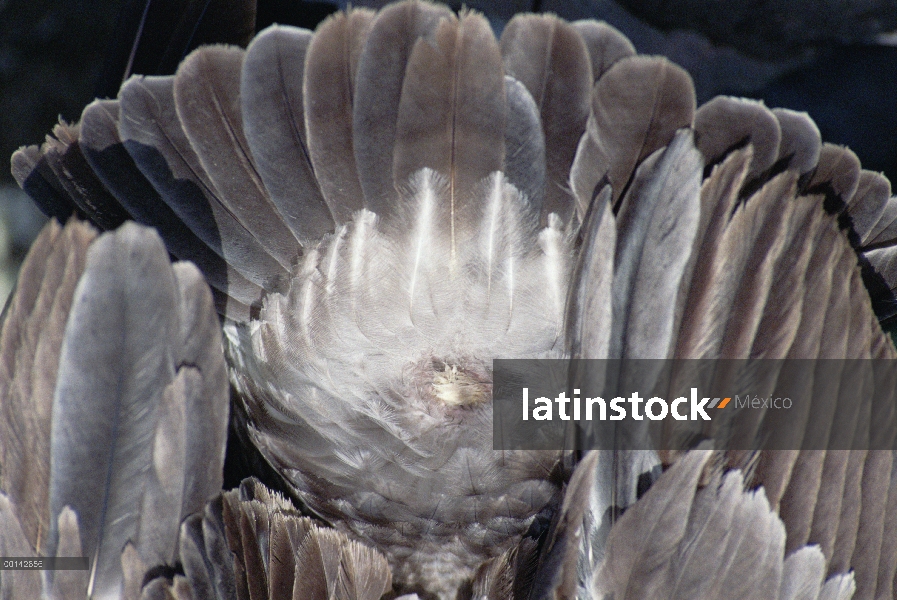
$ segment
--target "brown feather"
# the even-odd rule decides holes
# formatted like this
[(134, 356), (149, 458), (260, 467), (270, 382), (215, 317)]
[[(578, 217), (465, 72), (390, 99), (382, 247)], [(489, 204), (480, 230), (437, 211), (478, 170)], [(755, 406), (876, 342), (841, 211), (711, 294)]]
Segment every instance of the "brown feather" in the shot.
[(701, 214), (691, 256), (676, 305), (682, 308), (675, 321), (679, 324), (675, 354), (676, 358), (698, 358), (694, 344), (700, 330), (696, 323), (702, 316), (706, 305), (712, 298), (713, 287), (710, 282), (715, 263), (729, 257), (719, 256), (719, 241), (728, 224), (752, 158), (752, 146), (730, 154), (721, 164), (714, 167), (709, 177), (703, 182), (701, 190)]
[(820, 198), (803, 196), (789, 201), (795, 205), (795, 213), (789, 229), (785, 232), (784, 249), (775, 266), (769, 293), (750, 353), (751, 358), (780, 358), (786, 355), (796, 336), (800, 323), (802, 306), (804, 301), (806, 273), (813, 249), (813, 242), (820, 226)]
[[(850, 569), (850, 561), (855, 548), (862, 504), (862, 477), (868, 457), (868, 452), (864, 450), (854, 450), (849, 452), (846, 468), (844, 486), (844, 493), (841, 502), (841, 512), (838, 522), (837, 533), (831, 554), (826, 554), (829, 558), (829, 573), (847, 573)], [(870, 463), (869, 468), (880, 468), (880, 465), (874, 465)]]
[(820, 486), (814, 510), (808, 541), (819, 545), (828, 562), (833, 555), (834, 547), (840, 523), (840, 518), (845, 490), (846, 471), (849, 460), (849, 452), (842, 450), (834, 450), (826, 452), (822, 470)]
[(796, 175), (787, 172), (771, 181), (755, 196), (747, 201), (748, 211), (754, 202), (761, 206), (761, 210), (764, 215), (762, 222), (753, 222), (759, 228), (754, 231), (739, 287), (735, 291), (734, 303), (720, 348), (720, 356), (726, 358), (743, 358), (748, 357), (760, 325), (774, 278), (776, 264), (785, 248), (787, 230), (791, 226), (796, 204), (793, 200), (796, 189)]
[[(883, 535), (876, 584), (876, 589), (880, 598), (889, 598), (893, 596), (897, 587), (897, 538), (892, 532), (897, 531), (897, 470), (895, 466), (894, 453), (886, 450), (871, 452), (867, 459), (869, 463), (874, 458), (875, 463), (880, 463), (874, 466), (881, 474), (877, 479), (887, 479), (884, 475), (888, 473), (888, 465), (890, 461), (890, 484), (884, 489), (887, 496), (885, 503), (883, 529), (888, 535)], [(863, 470), (871, 470), (871, 465)], [(867, 490), (871, 492), (878, 490)]]
[(813, 516), (820, 488), (826, 452), (821, 450), (801, 452), (794, 465), (788, 487), (782, 497), (780, 504), (780, 515), (786, 526), (787, 534), (786, 552), (791, 552), (808, 543)]
[[(887, 538), (893, 538), (893, 529), (889, 530), (885, 528), (891, 518), (886, 511), (887, 507), (893, 510), (893, 500), (890, 496), (893, 487), (894, 469), (893, 451), (875, 451), (868, 454), (864, 468), (861, 485), (862, 505), (859, 516), (859, 525), (856, 536), (856, 543), (850, 565), (855, 571), (857, 586), (857, 597), (862, 598), (872, 597), (883, 598), (891, 595), (882, 593), (892, 585), (894, 575), (893, 556), (883, 556), (882, 550), (887, 547), (893, 553), (893, 543)], [(885, 590), (878, 590), (880, 574), (891, 573), (883, 579)], [(885, 564), (881, 563), (882, 558), (886, 559)]]

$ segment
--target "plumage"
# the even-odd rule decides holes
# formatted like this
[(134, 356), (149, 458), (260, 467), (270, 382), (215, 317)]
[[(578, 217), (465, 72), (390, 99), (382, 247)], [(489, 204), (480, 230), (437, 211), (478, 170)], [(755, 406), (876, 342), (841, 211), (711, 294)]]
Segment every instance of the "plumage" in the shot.
[(698, 149), (703, 153), (708, 164), (715, 164), (730, 151), (747, 143), (753, 145), (753, 158), (748, 174), (748, 182), (772, 166), (778, 157), (782, 134), (778, 119), (773, 113), (760, 103), (749, 100), (718, 96), (700, 107), (694, 115), (694, 124)]
[[(25, 465), (3, 444), (4, 485), (22, 504), (4, 523), (28, 533), (21, 555), (90, 556), (92, 572), (62, 571), (59, 578), (43, 578), (44, 592), (58, 598), (72, 598), (92, 590), (94, 597), (117, 597), (129, 586), (120, 553), (126, 542), (132, 545), (139, 564), (138, 583), (148, 565), (173, 561), (180, 518), (200, 509), (220, 487), (228, 412), (226, 402), (227, 385), (218, 324), (208, 288), (193, 265), (170, 266), (167, 252), (156, 234), (132, 224), (94, 240), (95, 231), (75, 220), (62, 229), (51, 223), (28, 260), (26, 271), (40, 287), (21, 286), (12, 303), (14, 319), (3, 326), (4, 356), (18, 367), (3, 383), (21, 391), (26, 377), (32, 389), (17, 402), (33, 401), (32, 410), (19, 407), (3, 421), (13, 434), (3, 442), (27, 432), (21, 444), (33, 444), (32, 466)], [(15, 597), (31, 596), (25, 583), (15, 583)], [(4, 396), (4, 408), (15, 408), (16, 392)], [(28, 487), (14, 475), (29, 474)], [(153, 310), (156, 318), (142, 319)]]
[(522, 83), (530, 93), (539, 109), (545, 137), (546, 183), (545, 200), (543, 206), (543, 224), (549, 213), (555, 213), (565, 222), (569, 221), (573, 213), (574, 204), (568, 186), (570, 168), (589, 113), (589, 96), (594, 79), (585, 42), (572, 26), (554, 16), (546, 15), (517, 15), (504, 28), (500, 41), (505, 72)]
[(793, 203), (778, 203), (780, 197), (795, 194), (795, 176), (785, 173), (772, 180), (752, 199), (737, 209), (719, 242), (718, 260), (712, 265), (713, 280), (709, 284), (713, 290), (709, 308), (701, 317), (701, 322), (696, 324), (694, 335), (700, 336), (695, 344), (697, 352), (694, 357), (711, 357), (742, 358), (748, 355), (756, 328), (760, 321), (776, 258), (782, 250), (781, 234), (793, 209)]
[(54, 128), (52, 136), (48, 136), (41, 148), (41, 153), (64, 191), (68, 194), (69, 200), (102, 229), (111, 229), (120, 225), (131, 217), (103, 186), (85, 160), (78, 143), (79, 132), (77, 126), (73, 127), (61, 122)]
[[(826, 576), (823, 553), (816, 546), (806, 546), (792, 554), (784, 551), (784, 527), (770, 507), (762, 490), (743, 491), (741, 474), (734, 470), (721, 478), (713, 475), (708, 483), (695, 488), (709, 452), (692, 451), (660, 478), (638, 505), (623, 515), (609, 538), (610, 550), (595, 580), (596, 590), (613, 590), (615, 597), (686, 597), (803, 598), (850, 598), (854, 582), (850, 576)], [(657, 545), (614, 546), (625, 540), (645, 539), (650, 532)], [(761, 571), (744, 571), (744, 561), (763, 566)], [(676, 486), (677, 493), (665, 492), (667, 486)]]
[(309, 45), (306, 56), (303, 96), (305, 103), (305, 124), (311, 161), (322, 192), (336, 223), (341, 224), (351, 219), (353, 212), (363, 207), (363, 195), (357, 172), (353, 142), (353, 102), (358, 61), (374, 17), (369, 11), (355, 10), (349, 13), (335, 15), (323, 23)]
[(862, 169), (857, 190), (848, 207), (848, 213), (851, 218), (853, 228), (860, 240), (860, 243), (865, 244), (869, 234), (884, 210), (891, 193), (891, 186), (889, 180), (882, 175)]
[[(86, 216), (112, 230), (126, 215), (160, 230), (163, 239), (129, 224), (91, 243), (82, 225), (52, 226), (35, 248), (0, 335), (0, 386), (17, 394), (3, 404), (1, 530), (27, 542), (22, 551), (79, 552), (92, 557), (93, 572), (0, 583), (17, 594), (46, 584), (48, 594), (165, 598), (593, 597), (816, 598), (890, 597), (897, 565), (892, 400), (851, 403), (845, 397), (894, 387), (897, 371), (884, 367), (869, 374), (820, 362), (812, 380), (774, 369), (762, 383), (770, 395), (813, 388), (814, 402), (787, 415), (803, 426), (780, 431), (785, 417), (766, 411), (661, 429), (661, 439), (722, 442), (734, 422), (748, 445), (763, 431), (774, 430), (789, 451), (594, 451), (588, 454), (492, 450), (492, 358), (877, 358), (886, 366), (897, 354), (876, 320), (897, 284), (891, 253), (895, 212), (886, 179), (862, 170), (850, 151), (825, 144), (808, 115), (722, 97), (697, 108), (691, 77), (666, 59), (638, 56), (629, 41), (605, 24), (529, 15), (511, 19), (499, 41), (478, 13), (410, 0), (375, 12), (354, 9), (328, 18), (314, 33), (278, 25), (263, 32), (246, 48), (211, 46), (192, 51), (173, 77), (131, 77), (115, 99), (90, 104), (78, 125), (61, 125), (43, 148), (23, 148), (12, 158), (15, 176), (51, 214)], [(286, 498), (250, 478), (235, 490), (221, 491), (228, 418), (227, 375), (235, 404), (229, 460), (267, 478)], [(32, 458), (10, 452), (5, 431), (36, 431)], [(241, 1), (223, 34), (231, 43), (247, 13)], [(723, 367), (706, 376), (735, 385)], [(47, 473), (29, 480), (30, 465), (42, 462)]]
[(261, 294), (261, 288), (247, 280), (218, 254), (196, 236), (163, 200), (161, 196), (138, 168), (122, 143), (119, 133), (119, 103), (115, 101), (95, 101), (85, 108), (82, 116), (79, 142), (86, 159), (102, 183), (129, 212), (138, 223), (157, 228), (168, 249), (175, 256), (188, 257), (201, 269), (208, 283), (216, 292), (216, 302), (225, 314), (248, 317), (249, 307)]
[[(885, 597), (889, 594), (893, 595), (897, 581), (895, 581), (895, 573), (897, 573), (897, 544), (891, 535), (882, 536), (882, 542), (876, 581), (876, 588), (881, 591), (881, 596)], [(884, 463), (882, 472), (886, 472), (887, 460), (891, 458), (891, 475), (885, 505), (883, 525), (885, 531), (890, 531), (897, 523), (897, 489), (897, 479), (893, 465), (893, 456), (888, 456), (888, 453), (880, 453), (879, 457)], [(860, 555), (864, 550), (859, 546), (857, 552), (855, 549), (856, 559), (860, 559)], [(870, 483), (874, 477), (872, 468), (868, 470)], [(870, 529), (878, 524), (874, 523)]]
[[(891, 507), (891, 499), (883, 500), (888, 497), (894, 476), (893, 463), (893, 454), (886, 452), (870, 452), (867, 458), (862, 481), (864, 501), (861, 508), (859, 527), (851, 563), (856, 570), (857, 590), (857, 597), (885, 597), (889, 594), (893, 594), (894, 566), (893, 548), (890, 555), (882, 553), (882, 549), (891, 545), (884, 535), (883, 521), (887, 518), (885, 510)], [(883, 558), (886, 564), (880, 564)]]
[(636, 50), (630, 41), (621, 33), (613, 27), (604, 22), (599, 22), (592, 20), (582, 20), (571, 23), (583, 39), (589, 53), (593, 76), (593, 80), (597, 81), (612, 65), (621, 59), (636, 54)]
[(73, 299), (76, 285), (85, 268), (87, 248), (96, 236), (96, 231), (80, 222), (63, 229), (54, 222), (39, 236), (21, 270), (23, 281), (10, 303), (0, 336), (0, 392), (2, 416), (0, 423), (0, 463), (3, 467), (2, 488), (16, 506), (19, 520), (32, 547), (38, 547), (51, 528), (51, 517), (48, 511), (48, 489), (50, 481), (50, 438), (53, 400), (63, 332)]
[(606, 555), (601, 565), (594, 573), (593, 585), (597, 594), (612, 593), (615, 598), (648, 598), (660, 585), (666, 573), (660, 567), (672, 558), (684, 534), (693, 497), (688, 494), (671, 493), (668, 488), (675, 490), (693, 488), (696, 484), (709, 454), (698, 452), (687, 456), (678, 462), (672, 473), (657, 481), (646, 497), (656, 501), (656, 505), (649, 501), (636, 505), (621, 517), (608, 537)]
[(312, 170), (305, 127), (303, 89), (305, 57), (313, 33), (297, 28), (273, 26), (258, 35), (247, 49), (244, 59), (240, 81), (241, 116), (246, 139), (254, 159), (253, 166), (258, 172), (272, 201), (298, 241), (303, 245), (309, 245), (333, 229), (333, 219), (320, 191)]
[(825, 142), (820, 151), (819, 160), (815, 171), (808, 185), (808, 190), (813, 191), (814, 187), (825, 190), (828, 194), (827, 202), (831, 204), (826, 208), (833, 212), (840, 212), (850, 201), (858, 188), (861, 168), (859, 160), (853, 152), (846, 148), (836, 146)]
[[(5, 494), (0, 494), (0, 549), (5, 557), (14, 557), (31, 558), (36, 556), (16, 513), (18, 512), (15, 506)], [(41, 586), (39, 572), (32, 570), (11, 570), (5, 570), (0, 577), (0, 597), (4, 600), (11, 600), (17, 596), (27, 595), (31, 597), (39, 597)]]
[(239, 90), (244, 52), (240, 49), (213, 46), (195, 50), (180, 66), (175, 76), (173, 90), (176, 111), (182, 127), (205, 172), (214, 186), (223, 205), (258, 242), (266, 252), (288, 272), (299, 253), (299, 243), (284, 223), (271, 199), (258, 173), (242, 128)]
[(408, 59), (398, 110), (395, 147), (393, 154), (393, 176), (398, 183), (406, 181), (421, 169), (429, 168), (445, 178), (448, 189), (448, 212), (451, 253), (455, 254), (462, 239), (473, 231), (482, 214), (476, 186), (493, 172), (500, 171), (504, 162), (504, 133), (507, 110), (499, 48), (486, 19), (470, 13), (458, 19), (442, 19), (432, 33), (432, 40), (417, 39)]
[(832, 556), (840, 519), (849, 453), (842, 451), (826, 452), (821, 479), (825, 484), (820, 490), (820, 494), (814, 508), (813, 519), (808, 539), (818, 543), (823, 554), (828, 557)]
[(399, 110), (408, 60), (419, 39), (431, 40), (439, 21), (450, 17), (451, 13), (445, 6), (424, 2), (391, 4), (380, 11), (372, 22), (369, 37), (361, 48), (361, 54), (356, 58), (357, 71), (352, 74), (355, 85), (355, 102), (352, 108), (352, 120), (351, 125), (353, 148), (365, 205), (370, 210), (385, 217), (393, 211), (391, 199), (396, 191), (396, 185), (403, 183), (394, 179), (394, 150), (397, 138)]
[(20, 187), (30, 195), (40, 209), (46, 216), (63, 221), (69, 218), (73, 213), (84, 219), (84, 213), (74, 206), (71, 200), (63, 190), (54, 173), (43, 156), (38, 146), (33, 145), (19, 148), (13, 155), (11, 161), (12, 173)]
[(701, 159), (692, 142), (691, 131), (677, 132), (666, 149), (645, 161), (636, 172), (632, 185), (623, 198), (618, 214), (613, 289), (613, 326), (608, 357), (657, 358), (668, 355), (673, 336), (674, 306), (666, 300), (678, 292), (681, 276), (689, 257), (689, 251), (671, 252), (672, 247), (690, 249), (697, 228), (700, 206)]
[[(860, 519), (860, 507), (862, 503), (862, 477), (868, 453), (861, 451), (851, 452), (847, 456), (844, 492), (841, 502), (841, 515), (835, 520), (838, 527), (836, 538), (836, 542), (830, 554), (829, 573), (841, 573), (849, 571), (849, 565), (856, 543), (856, 537)], [(878, 471), (878, 465), (870, 464), (870, 469)]]
[[(612, 188), (614, 206), (618, 207), (639, 163), (668, 142), (676, 130), (692, 125), (695, 108), (694, 93), (690, 78), (685, 71), (664, 59), (638, 56), (622, 59), (611, 67), (597, 82), (593, 91), (587, 131), (589, 142), (581, 141), (579, 145), (594, 144), (597, 163), (586, 171), (582, 184), (574, 176), (574, 188), (579, 196), (590, 198), (593, 186), (605, 177)], [(586, 167), (577, 168), (574, 163), (574, 172), (582, 172)]]
[(545, 199), (546, 181), (545, 153), (546, 149), (538, 106), (529, 92), (521, 82), (509, 76), (505, 76), (505, 84), (507, 108), (507, 120), (504, 136), (505, 153), (503, 170), (510, 183), (521, 192), (533, 209), (540, 212)]
[[(197, 366), (213, 368), (201, 373), (197, 368), (180, 368), (178, 350), (182, 345), (180, 317), (179, 278), (185, 294), (198, 294), (205, 311), (188, 316), (185, 332), (192, 337), (206, 330), (210, 333), (190, 343), (218, 344), (208, 288), (189, 288), (190, 269), (176, 279), (159, 238), (132, 225), (118, 234), (100, 237), (88, 251), (87, 264), (72, 302), (72, 313), (63, 336), (53, 408), (52, 455), (49, 490), (51, 521), (68, 505), (78, 514), (83, 550), (95, 560), (90, 587), (98, 597), (116, 596), (122, 583), (118, 551), (128, 539), (134, 540), (145, 564), (170, 560), (181, 513), (197, 509), (196, 495), (200, 504), (221, 484), (215, 468), (201, 490), (184, 480), (197, 466), (222, 465), (227, 410), (207, 411), (195, 434), (204, 435), (203, 427), (217, 432), (217, 444), (207, 443), (188, 449), (185, 425), (185, 411), (198, 412), (197, 396), (203, 391), (210, 408), (224, 396), (221, 355), (210, 360), (194, 355)], [(45, 548), (53, 556), (58, 542), (58, 532), (52, 527)]]
[(771, 111), (777, 119), (781, 133), (778, 160), (787, 160), (788, 167), (793, 169), (802, 175), (810, 172), (819, 162), (822, 143), (819, 130), (809, 115), (787, 109), (775, 108)]
[[(144, 494), (141, 483), (150, 476), (152, 444), (155, 419), (152, 409), (175, 374), (169, 360), (174, 333), (168, 315), (175, 314), (173, 277), (165, 277), (168, 259), (164, 252), (119, 264), (116, 258), (136, 253), (132, 248), (140, 242), (133, 227), (127, 236), (101, 238), (92, 246), (86, 269), (76, 294), (60, 357), (59, 382), (54, 400), (50, 506), (53, 522), (64, 507), (70, 505), (81, 517), (82, 541), (86, 553), (95, 557), (94, 592), (100, 597), (110, 597), (117, 593), (121, 575), (116, 551), (114, 559), (105, 554), (137, 534), (142, 513), (140, 505)], [(143, 306), (131, 305), (123, 283), (129, 270), (145, 275), (145, 289), (137, 288)], [(111, 271), (118, 285), (104, 285), (96, 278)], [(54, 555), (57, 533), (52, 529), (46, 548)], [(107, 449), (104, 455), (96, 456), (94, 447)], [(91, 367), (106, 364), (105, 371)], [(138, 368), (147, 375), (136, 376)]]
[[(57, 522), (57, 529), (59, 533), (59, 542), (57, 546), (57, 556), (70, 557), (77, 557), (84, 556), (77, 515), (71, 508), (65, 507), (59, 515)], [(88, 588), (89, 582), (89, 571), (77, 570), (79, 571), (60, 571), (54, 574), (51, 598), (62, 600), (82, 596)]]
[[(217, 196), (218, 192), (204, 171), (177, 118), (173, 93), (174, 80), (170, 77), (150, 78), (133, 77), (126, 82), (119, 93), (120, 113), (119, 132), (126, 148), (141, 171), (153, 185), (168, 205), (194, 234), (248, 280), (262, 289), (276, 289), (281, 279), (286, 277), (286, 271), (274, 258), (270, 257), (258, 241), (225, 207)], [(245, 303), (244, 297), (237, 297)]]
[(769, 292), (750, 350), (750, 357), (757, 358), (784, 356), (792, 346), (801, 322), (801, 311), (806, 291), (805, 286), (806, 275), (813, 248), (812, 243), (807, 242), (816, 238), (821, 221), (818, 217), (821, 200), (819, 196), (801, 196), (790, 201), (795, 205), (792, 223), (785, 237), (784, 248), (775, 265)]
[(873, 226), (863, 243), (866, 246), (873, 246), (877, 243), (886, 242), (891, 239), (893, 234), (891, 231), (885, 232), (893, 227), (893, 223), (897, 217), (897, 201), (893, 196), (886, 201), (883, 211), (881, 211), (880, 216)]
[(611, 301), (614, 275), (614, 257), (613, 250), (616, 246), (617, 229), (612, 210), (610, 187), (605, 187), (602, 193), (594, 199), (584, 219), (584, 230), (586, 234), (573, 274), (574, 284), (570, 288), (567, 304), (567, 351), (570, 356), (580, 358), (595, 358), (607, 356), (610, 349), (613, 313)]
[[(389, 589), (391, 580), (385, 559), (373, 549), (364, 547), (332, 529), (322, 528), (296, 511), (285, 498), (269, 490), (256, 480), (245, 480), (239, 488), (220, 495), (206, 505), (202, 514), (196, 514), (181, 525), (181, 558), (184, 562), (186, 575), (172, 582), (160, 577), (151, 581), (166, 593), (186, 593), (195, 598), (260, 598), (274, 600), (345, 598), (363, 600), (377, 600)], [(234, 554), (219, 554), (225, 543)]]
[(721, 251), (719, 242), (728, 225), (752, 157), (752, 147), (734, 152), (723, 162), (715, 167), (702, 184), (700, 217), (690, 260), (685, 272), (687, 285), (681, 286), (678, 298), (681, 309), (676, 319), (679, 326), (675, 357), (682, 358), (700, 356), (695, 344), (700, 337), (702, 329), (699, 325), (716, 287), (710, 282), (714, 272), (713, 264), (725, 259), (725, 255), (720, 256)]

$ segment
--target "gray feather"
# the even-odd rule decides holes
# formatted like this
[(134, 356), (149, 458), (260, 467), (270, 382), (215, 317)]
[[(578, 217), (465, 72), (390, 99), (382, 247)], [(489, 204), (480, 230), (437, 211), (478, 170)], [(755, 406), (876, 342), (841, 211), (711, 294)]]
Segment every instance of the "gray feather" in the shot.
[(805, 113), (798, 112), (787, 109), (776, 108), (771, 111), (778, 121), (781, 133), (778, 160), (787, 159), (789, 167), (802, 175), (813, 170), (819, 162), (820, 153), (822, 144), (819, 130), (814, 121)]
[(32, 546), (37, 548), (51, 527), (51, 517), (48, 512), (50, 476), (52, 408), (63, 336), (77, 283), (85, 268), (87, 249), (97, 233), (85, 223), (74, 223), (63, 229), (52, 220), (39, 235), (21, 268), (21, 280), (13, 297), (0, 334), (0, 449), (0, 464), (2, 468), (2, 487), (16, 506), (22, 526)]
[(286, 278), (286, 270), (266, 252), (259, 242), (225, 207), (218, 197), (219, 193), (206, 173), (183, 130), (176, 114), (174, 96), (174, 77), (142, 78), (133, 76), (123, 86), (119, 93), (120, 111), (119, 131), (126, 148), (139, 168), (171, 208), (200, 239), (249, 280), (264, 289), (275, 289), (281, 279)]
[(422, 2), (408, 2), (389, 5), (377, 14), (358, 61), (358, 71), (352, 117), (353, 144), (358, 173), (366, 207), (373, 212), (387, 218), (394, 210), (393, 202), (397, 192), (396, 185), (403, 183), (394, 179), (393, 169), (400, 103), (407, 64), (417, 40), (422, 37), (431, 41), (438, 22), (450, 17), (452, 13), (444, 6)]
[(499, 48), (486, 19), (470, 12), (459, 19), (442, 19), (434, 30), (432, 40), (417, 39), (409, 56), (398, 109), (393, 168), (393, 176), (397, 182), (407, 182), (412, 175), (424, 168), (429, 168), (445, 178), (449, 197), (448, 213), (452, 252), (456, 251), (461, 235), (475, 231), (482, 214), (481, 200), (475, 192), (478, 184), (492, 173), (502, 169), (505, 157), (504, 139), (506, 114), (505, 85)]
[(185, 133), (224, 205), (256, 239), (264, 250), (288, 272), (299, 253), (299, 243), (285, 224), (262, 181), (243, 132), (239, 93), (244, 51), (238, 48), (214, 46), (199, 49), (186, 58), (179, 67), (174, 80), (174, 97), (177, 114)]
[(612, 325), (612, 289), (614, 266), (614, 251), (616, 247), (616, 223), (612, 212), (610, 187), (605, 187), (604, 191), (593, 201), (582, 227), (583, 242), (573, 273), (567, 301), (566, 334), (569, 356), (576, 358), (602, 358), (608, 355)]
[(209, 284), (220, 293), (219, 301), (225, 304), (225, 313), (235, 318), (248, 318), (249, 306), (261, 296), (262, 289), (246, 279), (211, 248), (201, 241), (166, 203), (137, 167), (122, 143), (119, 133), (119, 101), (98, 101), (88, 105), (83, 111), (79, 139), (84, 154), (97, 176), (123, 206), (142, 224), (155, 227), (163, 238), (169, 251), (177, 257), (196, 263), (204, 273)]
[(534, 210), (540, 212), (544, 202), (546, 185), (545, 154), (545, 141), (538, 108), (524, 84), (506, 75), (505, 80), (507, 103), (507, 122), (505, 130), (505, 162), (503, 170), (510, 183), (520, 191)]
[[(87, 267), (77, 289), (61, 353), (58, 382), (54, 399), (50, 504), (53, 521), (65, 505), (71, 505), (80, 518), (84, 550), (94, 561), (94, 593), (100, 597), (117, 596), (121, 578), (118, 553), (128, 539), (136, 538), (140, 516), (140, 499), (144, 494), (149, 469), (152, 438), (156, 420), (153, 408), (166, 386), (173, 378), (172, 346), (178, 330), (169, 317), (176, 313), (175, 288), (166, 253), (159, 239), (131, 225), (118, 234), (99, 238), (89, 250)], [(52, 554), (55, 549), (57, 534), (53, 531), (48, 546)]]
[(863, 242), (866, 245), (873, 245), (880, 242), (886, 242), (891, 239), (894, 239), (897, 228), (897, 196), (893, 196), (888, 199), (882, 212)]
[(563, 222), (568, 222), (573, 214), (574, 200), (567, 188), (571, 165), (589, 113), (589, 99), (594, 79), (591, 70), (587, 47), (581, 35), (569, 24), (551, 15), (516, 15), (505, 28), (500, 40), (505, 72), (522, 83), (530, 93), (539, 109), (545, 136), (546, 158), (546, 194), (543, 209), (543, 223), (547, 222), (548, 213), (556, 213)]
[[(146, 565), (172, 560), (178, 525), (186, 509), (195, 510), (220, 487), (227, 414), (223, 363), (209, 288), (197, 288), (198, 274), (193, 268), (181, 268), (176, 276), (159, 237), (135, 225), (126, 226), (116, 233), (103, 235), (89, 249), (86, 268), (78, 286), (62, 345), (58, 381), (54, 398), (50, 495), (51, 518), (55, 520), (65, 506), (71, 506), (78, 515), (84, 552), (92, 557), (91, 590), (98, 597), (118, 596), (123, 582), (119, 555), (126, 542), (131, 541)], [(54, 526), (46, 546), (52, 555), (58, 544), (59, 534)], [(199, 418), (197, 398), (202, 396), (206, 414)], [(195, 478), (194, 471), (207, 468), (211, 473)], [(193, 366), (178, 370), (182, 360), (191, 360)], [(195, 431), (185, 429), (193, 419)], [(181, 318), (182, 307), (190, 313)], [(187, 407), (193, 415), (185, 420)]]
[(861, 169), (860, 162), (855, 153), (845, 147), (841, 147), (828, 143), (824, 143), (821, 149), (817, 167), (807, 187), (811, 192), (818, 186), (830, 187), (832, 192), (843, 205), (838, 207), (839, 211), (850, 202), (858, 188)]
[(633, 183), (622, 203), (617, 221), (617, 240), (613, 288), (613, 323), (609, 357), (658, 358), (667, 356), (673, 337), (673, 321), (676, 306), (667, 300), (676, 296), (689, 253), (681, 249), (691, 247), (699, 220), (702, 161), (692, 142), (692, 132), (684, 130), (676, 134), (668, 147), (640, 166)]
[(754, 153), (747, 179), (749, 181), (767, 170), (778, 158), (781, 139), (781, 130), (776, 116), (759, 102), (743, 99), (719, 96), (713, 99), (700, 107), (695, 114), (696, 144), (709, 165), (721, 160), (729, 151), (748, 142), (753, 145)]
[(688, 454), (677, 462), (675, 466), (656, 482), (644, 497), (632, 507), (616, 522), (609, 535), (604, 561), (595, 574), (593, 584), (596, 594), (612, 593), (614, 598), (623, 599), (648, 597), (664, 583), (667, 575), (666, 564), (673, 558), (685, 533), (696, 485), (710, 453), (697, 451)]
[(584, 40), (589, 54), (594, 81), (598, 80), (612, 65), (621, 59), (635, 54), (636, 50), (630, 41), (616, 29), (603, 21), (583, 20), (571, 23)]
[(312, 38), (311, 31), (290, 27), (272, 26), (256, 36), (246, 51), (240, 81), (241, 114), (247, 143), (252, 152), (253, 162), (274, 204), (296, 238), (304, 245), (309, 245), (333, 229), (333, 218), (320, 190), (311, 165), (305, 128), (305, 114), (303, 92), (304, 72), (306, 52)]
[(861, 243), (866, 243), (867, 236), (881, 216), (891, 194), (891, 186), (889, 180), (883, 175), (862, 169), (857, 190), (848, 206), (848, 213), (851, 218), (854, 230), (859, 237)]
[(360, 53), (372, 23), (373, 15), (369, 11), (357, 9), (347, 13), (340, 13), (330, 17), (319, 26), (306, 52), (305, 75), (303, 86), (303, 97), (305, 105), (305, 126), (310, 157), (323, 196), (337, 225), (350, 220), (354, 212), (362, 208), (364, 198), (356, 169), (352, 125), (356, 75)]

